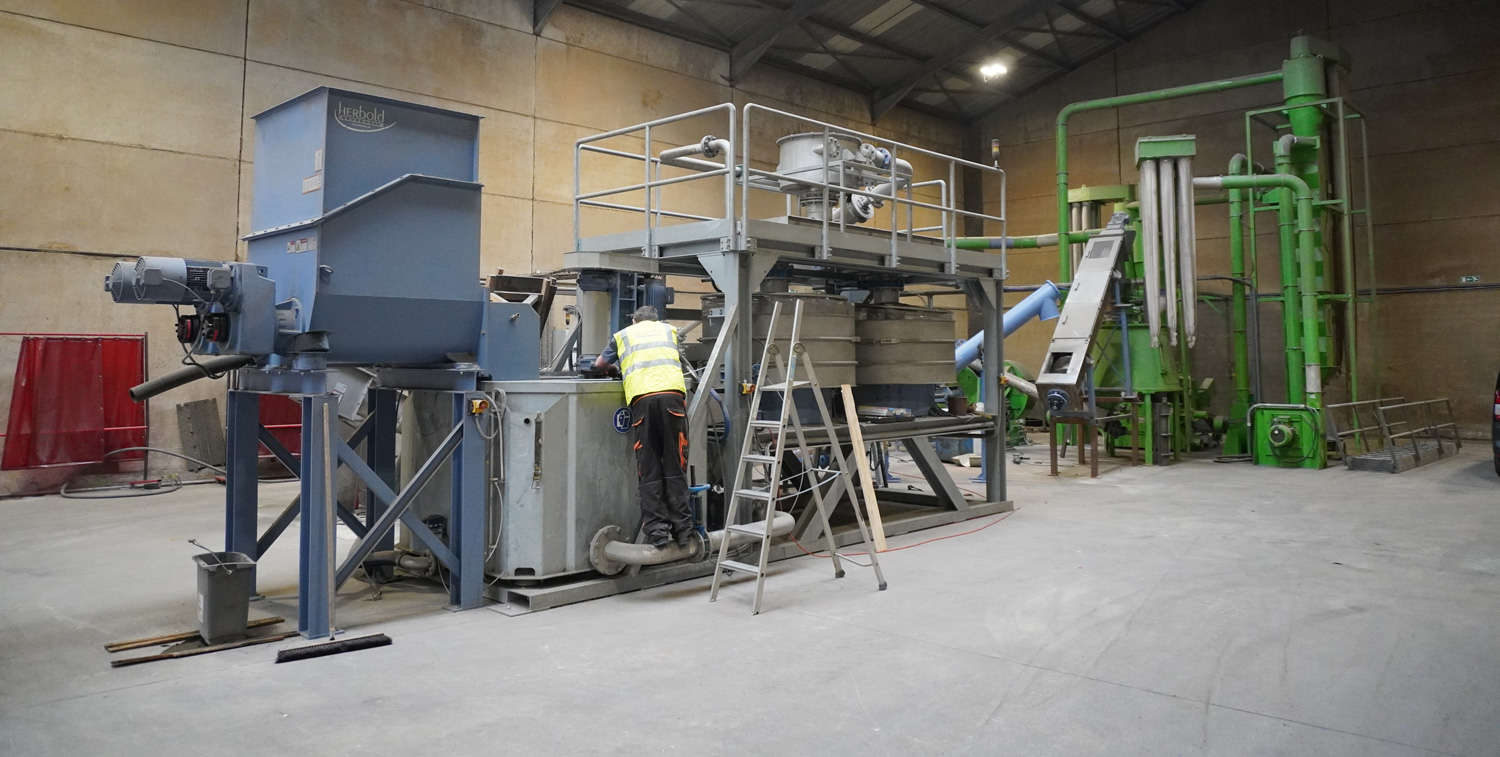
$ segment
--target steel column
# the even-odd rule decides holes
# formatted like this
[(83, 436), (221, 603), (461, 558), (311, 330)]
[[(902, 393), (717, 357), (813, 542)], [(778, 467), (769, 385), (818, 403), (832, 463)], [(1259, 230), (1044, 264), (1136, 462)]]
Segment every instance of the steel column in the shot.
[(1002, 315), (1003, 311), (1003, 287), (1000, 279), (986, 278), (977, 282), (983, 304), (986, 368), (982, 376), (982, 392), (986, 411), (997, 419), (983, 445), (982, 457), (985, 468), (986, 502), (1001, 502), (1007, 499), (1006, 470), (1004, 465), (1006, 437), (1005, 409), (1000, 380), (1004, 362)]
[(254, 393), (229, 390), (226, 404), (226, 513), (225, 550), (245, 554), (252, 559), (258, 559), (260, 555), (257, 544), (259, 417), (260, 396)]
[(302, 396), (301, 508), (298, 631), (307, 639), (332, 636), (334, 629), (333, 615), (335, 550), (335, 457), (332, 438), (335, 433), (337, 396), (330, 394)]
[[(367, 422), (373, 424), (365, 445), (365, 459), (374, 474), (389, 487), (394, 490), (398, 485), (396, 459), (397, 417), (400, 393), (394, 389), (372, 388), (367, 395), (372, 418)], [(373, 526), (388, 504), (367, 488), (365, 527)], [(388, 533), (377, 540), (374, 548), (381, 551), (394, 549), (394, 535)]]
[(483, 559), (488, 536), (485, 527), (487, 509), (485, 501), (485, 444), (477, 429), (478, 416), (470, 412), (470, 399), (481, 399), (484, 395), (453, 393), (452, 420), (455, 426), (462, 426), (462, 438), (451, 459), (452, 482), (449, 533), (449, 547), (456, 555), (458, 566), (450, 571), (450, 600), (452, 609), (472, 609), (483, 605)]

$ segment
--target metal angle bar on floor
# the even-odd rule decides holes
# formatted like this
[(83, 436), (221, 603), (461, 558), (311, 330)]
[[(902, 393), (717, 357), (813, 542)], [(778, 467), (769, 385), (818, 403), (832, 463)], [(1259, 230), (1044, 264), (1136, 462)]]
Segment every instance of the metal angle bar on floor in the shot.
[[(193, 630), (152, 637), (112, 643), (104, 645), (106, 651), (112, 653), (191, 640), (200, 637), (200, 631)], [(246, 624), (246, 629), (253, 629), (285, 622), (283, 617), (269, 617), (249, 620)]]
[(199, 655), (280, 641), (296, 636), (298, 632), (285, 632), (266, 637), (252, 638), (227, 643), (152, 655), (116, 660), (110, 662), (112, 668), (124, 667), (144, 663)]

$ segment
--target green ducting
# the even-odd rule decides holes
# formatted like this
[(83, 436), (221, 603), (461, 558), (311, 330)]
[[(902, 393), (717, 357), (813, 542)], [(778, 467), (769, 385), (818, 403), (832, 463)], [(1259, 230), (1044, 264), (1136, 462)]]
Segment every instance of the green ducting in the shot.
[[(1081, 102), (1072, 103), (1062, 109), (1056, 119), (1058, 234), (1067, 234), (1069, 229), (1067, 133), (1068, 120), (1076, 113), (1148, 103), (1279, 82), (1284, 78), (1282, 70), (1248, 76)], [(1062, 246), (1059, 252), (1059, 281), (1065, 283), (1072, 279), (1071, 261), (1068, 247)]]
[[(1237, 175), (1195, 178), (1195, 186), (1216, 189), (1240, 190), (1269, 189), (1289, 190), (1295, 203), (1296, 260), (1300, 273), (1298, 297), (1283, 303), (1287, 322), (1297, 321), (1300, 328), (1300, 338), (1289, 343), (1294, 344), (1299, 341), (1306, 375), (1301, 393), (1308, 407), (1321, 409), (1321, 375), (1319, 343), (1318, 297), (1313, 279), (1314, 269), (1311, 261), (1315, 258), (1317, 225), (1312, 190), (1301, 178), (1288, 174), (1267, 174), (1263, 175)], [(1300, 302), (1294, 319), (1291, 309), (1293, 302)]]

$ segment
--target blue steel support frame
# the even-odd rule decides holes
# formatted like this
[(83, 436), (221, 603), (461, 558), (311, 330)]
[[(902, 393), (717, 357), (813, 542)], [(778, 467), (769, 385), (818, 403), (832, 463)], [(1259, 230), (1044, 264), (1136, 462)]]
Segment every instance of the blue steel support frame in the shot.
[[(374, 475), (393, 490), (398, 486), (397, 461), (397, 418), (400, 394), (396, 389), (372, 388), (368, 395), (370, 417), (367, 421), (371, 426), (365, 449), (365, 460)], [(367, 489), (365, 528), (371, 528), (385, 511), (387, 503)], [(390, 550), (395, 548), (394, 534), (388, 533), (376, 541), (374, 549), (378, 551)], [(391, 568), (382, 568), (383, 578), (389, 578)]]
[(241, 552), (254, 560), (262, 555), (257, 541), (259, 418), (260, 397), (254, 393), (229, 390), (226, 403), (227, 426), (226, 443), (226, 508), (225, 551)]
[[(472, 391), (453, 391), (452, 432), (403, 490), (396, 492), (396, 425), (399, 391), (378, 387), (370, 393), (371, 417), (345, 442), (338, 434), (337, 395), (330, 394), (302, 395), (302, 441), (299, 461), (259, 424), (259, 393), (231, 389), (228, 399), (228, 450), (226, 508), (226, 548), (259, 558), (293, 521), (300, 518), (299, 606), (298, 631), (307, 639), (331, 636), (334, 631), (333, 603), (337, 589), (372, 551), (394, 548), (393, 526), (397, 520), (450, 571), (450, 609), (461, 610), (482, 606), (483, 564), (486, 545), (486, 446), (469, 402), (486, 396)], [(263, 444), (301, 479), (300, 496), (257, 538), (257, 477), (259, 445)], [(410, 502), (445, 459), (451, 458), (453, 499), (447, 546), (409, 511)], [(340, 464), (347, 466), (368, 488), (367, 516), (362, 522), (336, 496), (336, 473)], [(336, 563), (335, 518), (344, 521), (360, 539), (342, 566)], [(353, 448), (365, 443), (363, 458)]]
[(485, 522), (486, 518), (485, 444), (477, 428), (478, 416), (470, 412), (470, 400), (484, 398), (480, 395), (457, 392), (453, 394), (452, 419), (455, 427), (462, 427), (462, 439), (451, 460), (452, 481), (451, 492), (450, 545), (456, 553), (458, 564), (455, 570), (451, 565), (450, 602), (451, 609), (464, 610), (482, 606), (483, 564), (486, 536)]
[(338, 437), (335, 429), (337, 396), (330, 394), (302, 396), (302, 420), (300, 518), (299, 618), (298, 629), (302, 636), (311, 639), (332, 636), (334, 631), (333, 609), (335, 564), (336, 459), (333, 444)]

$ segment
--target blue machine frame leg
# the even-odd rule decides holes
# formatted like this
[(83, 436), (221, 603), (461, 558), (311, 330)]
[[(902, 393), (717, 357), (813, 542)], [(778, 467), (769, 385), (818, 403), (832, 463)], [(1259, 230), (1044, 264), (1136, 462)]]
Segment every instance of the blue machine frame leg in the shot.
[[(394, 490), (398, 487), (396, 438), (397, 432), (397, 417), (400, 394), (397, 390), (374, 388), (369, 391), (369, 403), (373, 426), (365, 442), (365, 452), (366, 460), (374, 474), (389, 487)], [(365, 503), (366, 511), (365, 527), (372, 527), (389, 504), (369, 490)], [(377, 540), (375, 550), (390, 550), (395, 548), (394, 534), (388, 533)], [(385, 568), (382, 572), (388, 577), (391, 569)]]
[(485, 445), (477, 427), (478, 416), (470, 413), (469, 399), (481, 399), (484, 395), (455, 392), (453, 396), (452, 420), (455, 426), (462, 426), (462, 438), (451, 459), (452, 479), (452, 495), (449, 546), (456, 555), (459, 569), (451, 571), (450, 600), (453, 609), (464, 610), (480, 607), (483, 602), (483, 564), (487, 535), (485, 531), (486, 510), (485, 501)]
[(225, 550), (242, 553), (255, 560), (260, 557), (257, 542), (259, 419), (260, 398), (258, 394), (231, 390), (227, 394), (226, 410), (227, 420), (226, 453), (226, 517)]
[(299, 633), (309, 639), (331, 636), (334, 629), (333, 608), (335, 565), (335, 518), (336, 460), (331, 435), (337, 433), (336, 395), (328, 394), (302, 396), (301, 510), (299, 592)]

